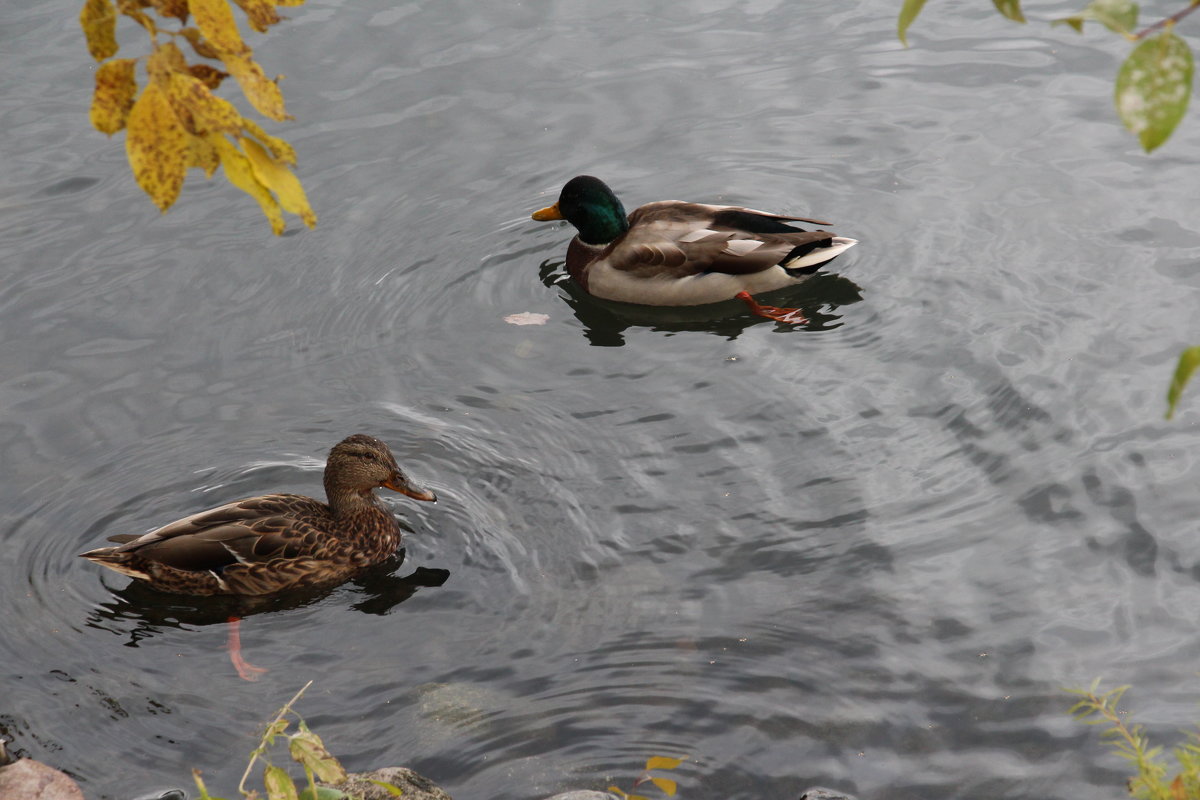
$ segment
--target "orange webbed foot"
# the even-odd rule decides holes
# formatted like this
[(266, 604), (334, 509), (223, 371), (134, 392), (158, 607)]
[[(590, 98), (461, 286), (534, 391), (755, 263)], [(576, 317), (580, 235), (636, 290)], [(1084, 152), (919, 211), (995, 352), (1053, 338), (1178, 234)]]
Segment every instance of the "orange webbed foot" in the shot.
[(244, 680), (253, 682), (269, 670), (246, 662), (241, 655), (240, 634), (240, 617), (231, 617), (228, 621), (229, 626), (227, 648), (229, 652), (231, 662), (240, 677)]
[(779, 322), (790, 324), (806, 324), (810, 321), (803, 314), (800, 309), (792, 308), (785, 308), (759, 304), (747, 291), (741, 291), (734, 297), (746, 303), (754, 314)]

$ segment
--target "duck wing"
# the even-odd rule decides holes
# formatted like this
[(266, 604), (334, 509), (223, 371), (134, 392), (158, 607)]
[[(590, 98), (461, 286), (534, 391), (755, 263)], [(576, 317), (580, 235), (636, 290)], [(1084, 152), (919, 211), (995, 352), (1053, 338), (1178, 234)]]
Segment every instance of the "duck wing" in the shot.
[(179, 569), (194, 571), (219, 571), (234, 564), (255, 564), (279, 558), (293, 558), (303, 554), (315, 537), (316, 529), (304, 519), (327, 514), (326, 506), (313, 499), (297, 495), (268, 495), (234, 502), (187, 517), (140, 536), (122, 535), (110, 537), (110, 541), (121, 542), (120, 546), (111, 549), (113, 553), (135, 553), (142, 558)]
[(702, 273), (753, 274), (796, 259), (816, 249), (831, 246), (835, 235), (827, 231), (807, 231), (785, 224), (789, 222), (827, 223), (816, 220), (767, 213), (745, 208), (665, 201), (641, 206), (630, 215), (630, 230), (614, 243), (602, 257), (613, 268), (647, 277), (683, 277)]

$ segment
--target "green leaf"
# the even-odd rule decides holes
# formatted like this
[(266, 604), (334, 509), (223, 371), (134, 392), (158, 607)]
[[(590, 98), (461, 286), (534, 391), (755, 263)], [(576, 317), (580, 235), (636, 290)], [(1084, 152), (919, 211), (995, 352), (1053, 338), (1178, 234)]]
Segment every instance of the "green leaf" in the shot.
[(371, 783), (376, 785), (382, 788), (392, 796), (400, 796), (404, 793), (400, 788), (388, 782), (374, 779), (366, 779)]
[(995, 6), (1000, 13), (1007, 18), (1016, 22), (1025, 23), (1026, 20), (1021, 10), (1019, 0), (993, 0)]
[(1189, 47), (1181, 38), (1168, 31), (1157, 37), (1145, 40), (1135, 48), (1119, 69), (1114, 96), (1117, 111), (1124, 125), (1136, 135), (1146, 152), (1152, 151), (1164, 143), (1184, 116), (1190, 96), (1193, 71), (1193, 57)]
[(1179, 400), (1185, 386), (1196, 370), (1200, 365), (1200, 346), (1194, 346), (1186, 349), (1180, 354), (1179, 360), (1167, 394), (1168, 409), (1165, 416), (1168, 420), (1172, 419)]
[(313, 771), (321, 781), (337, 784), (346, 780), (346, 772), (336, 758), (329, 753), (318, 736), (302, 725), (302, 731), (290, 737), (289, 748), (292, 758)]
[(298, 794), (298, 800), (346, 800), (349, 796), (342, 791), (331, 787), (317, 787), (315, 796), (309, 787), (307, 787)]
[(192, 770), (194, 780), (200, 793), (198, 800), (223, 800), (223, 798), (215, 797), (209, 794), (201, 776), (200, 770), (196, 769)]
[(905, 0), (898, 18), (898, 37), (904, 46), (908, 46), (906, 35), (907, 30), (919, 14), (926, 0)]
[(268, 726), (263, 735), (263, 740), (268, 744), (273, 744), (276, 737), (284, 733), (289, 725), (289, 720), (282, 719), (277, 719)]
[(283, 768), (272, 765), (265, 768), (263, 779), (268, 795), (268, 800), (298, 800), (297, 791), (291, 778)]
[(1090, 20), (1099, 22), (1117, 34), (1128, 34), (1136, 27), (1138, 15), (1138, 5), (1130, 0), (1094, 0), (1079, 14), (1054, 20), (1051, 25), (1067, 24), (1081, 34), (1084, 22)]

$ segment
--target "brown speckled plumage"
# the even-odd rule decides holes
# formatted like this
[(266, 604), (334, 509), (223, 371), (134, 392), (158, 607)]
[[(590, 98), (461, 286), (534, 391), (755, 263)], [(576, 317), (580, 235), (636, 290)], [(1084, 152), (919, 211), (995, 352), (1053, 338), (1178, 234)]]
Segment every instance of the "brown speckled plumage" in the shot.
[(388, 558), (400, 544), (401, 532), (395, 517), (380, 504), (373, 491), (383, 486), (419, 500), (435, 501), (434, 493), (414, 485), (397, 465), (387, 445), (372, 437), (358, 434), (341, 441), (331, 452), (323, 475), (328, 504), (295, 494), (271, 494), (234, 502), (181, 519), (143, 535), (122, 534), (108, 538), (119, 545), (84, 552), (81, 556), (166, 592), (194, 595), (263, 595), (285, 590), (341, 582), (362, 569)]

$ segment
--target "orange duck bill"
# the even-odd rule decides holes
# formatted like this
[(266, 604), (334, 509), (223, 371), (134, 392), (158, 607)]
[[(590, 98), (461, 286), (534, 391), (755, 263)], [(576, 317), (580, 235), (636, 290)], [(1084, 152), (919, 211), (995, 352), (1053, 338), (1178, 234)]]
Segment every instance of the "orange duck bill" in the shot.
[(437, 498), (433, 491), (417, 485), (402, 473), (396, 472), (386, 481), (380, 485), (385, 488), (395, 491), (417, 500), (431, 502), (436, 502)]

